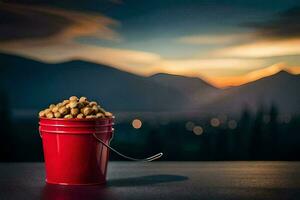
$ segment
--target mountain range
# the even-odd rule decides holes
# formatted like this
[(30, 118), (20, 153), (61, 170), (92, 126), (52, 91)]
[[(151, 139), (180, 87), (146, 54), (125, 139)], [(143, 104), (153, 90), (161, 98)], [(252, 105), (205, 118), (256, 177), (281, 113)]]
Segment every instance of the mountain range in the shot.
[(268, 107), (273, 104), (277, 106), (280, 112), (287, 113), (300, 113), (300, 76), (291, 74), (285, 71), (239, 86), (232, 87), (224, 89), (217, 88), (199, 78), (159, 73), (148, 77), (141, 76), (119, 70), (109, 66), (78, 60), (55, 64), (48, 64), (30, 59), (12, 55), (4, 54), (0, 54), (0, 60), (1, 64), (0, 73), (0, 104), (3, 102), (12, 109), (41, 109), (54, 102), (59, 102), (71, 95), (86, 96), (101, 103), (106, 109), (114, 111), (139, 112), (150, 111), (156, 112), (167, 111), (178, 112), (185, 111), (219, 113), (223, 112), (230, 113), (237, 113), (246, 107), (251, 110), (255, 110), (262, 106)]

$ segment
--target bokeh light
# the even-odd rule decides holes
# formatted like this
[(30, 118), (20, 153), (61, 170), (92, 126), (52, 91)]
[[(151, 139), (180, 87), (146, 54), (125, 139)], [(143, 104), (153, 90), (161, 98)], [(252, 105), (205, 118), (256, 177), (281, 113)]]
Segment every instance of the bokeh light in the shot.
[(133, 128), (138, 129), (140, 129), (142, 126), (142, 121), (139, 119), (134, 119), (132, 122), (132, 124)]
[(193, 131), (193, 132), (195, 135), (199, 135), (203, 134), (203, 130), (204, 131), (202, 127), (200, 126), (194, 126)]
[(228, 123), (228, 125), (229, 129), (233, 129), (237, 128), (237, 122), (234, 120), (230, 120)]
[(217, 118), (212, 118), (210, 121), (211, 126), (216, 127), (218, 127), (220, 124), (220, 120)]

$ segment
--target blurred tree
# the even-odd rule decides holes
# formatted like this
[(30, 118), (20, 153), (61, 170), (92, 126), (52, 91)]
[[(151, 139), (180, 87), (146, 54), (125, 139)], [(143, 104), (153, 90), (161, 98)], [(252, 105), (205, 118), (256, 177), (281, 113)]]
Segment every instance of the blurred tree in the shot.
[(262, 105), (258, 110), (255, 118), (252, 130), (252, 134), (250, 146), (250, 154), (251, 160), (259, 160), (261, 159), (262, 147), (262, 137), (263, 129), (262, 131), (263, 123), (263, 118), (264, 110)]
[(12, 152), (13, 146), (13, 139), (11, 135), (11, 129), (10, 110), (10, 106), (7, 94), (4, 89), (0, 89), (0, 134), (1, 138), (0, 149), (0, 161), (9, 161), (13, 160), (13, 154), (12, 156), (13, 150)]
[(252, 118), (250, 110), (246, 104), (243, 109), (240, 120), (238, 124), (239, 125), (235, 135), (235, 148), (234, 153), (235, 151), (235, 156), (234, 158), (238, 160), (245, 160), (250, 159), (250, 148), (252, 136), (251, 137), (252, 132), (251, 130)]
[(270, 156), (269, 154), (270, 159), (279, 159), (278, 138), (278, 133), (279, 135), (278, 128), (278, 109), (274, 103), (272, 103), (270, 110), (270, 119), (269, 128), (269, 132), (271, 136), (271, 142), (270, 140), (271, 145), (271, 149)]
[(146, 155), (152, 155), (158, 153), (162, 151), (162, 144), (163, 140), (160, 136), (160, 134), (159, 130), (151, 129), (147, 135), (146, 144)]

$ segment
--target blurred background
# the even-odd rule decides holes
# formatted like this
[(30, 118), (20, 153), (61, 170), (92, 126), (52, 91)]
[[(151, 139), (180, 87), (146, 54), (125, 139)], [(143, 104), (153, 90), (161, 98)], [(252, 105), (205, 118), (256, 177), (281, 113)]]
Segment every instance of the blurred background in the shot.
[[(242, 1), (224, 0), (217, 1), (175, 0), (154, 1), (123, 0), (55, 1), (43, 0), (0, 1), (0, 162), (43, 161), (42, 146), (38, 131), (38, 112), (53, 103), (58, 103), (72, 95), (85, 96), (100, 103), (107, 110), (113, 112), (116, 118), (115, 134), (111, 145), (122, 152), (137, 157), (141, 157), (162, 151), (165, 155), (162, 160), (299, 160), (300, 148), (300, 52), (300, 2), (295, 0), (273, 1), (246, 0)], [(120, 160), (121, 158), (111, 154), (111, 160)]]

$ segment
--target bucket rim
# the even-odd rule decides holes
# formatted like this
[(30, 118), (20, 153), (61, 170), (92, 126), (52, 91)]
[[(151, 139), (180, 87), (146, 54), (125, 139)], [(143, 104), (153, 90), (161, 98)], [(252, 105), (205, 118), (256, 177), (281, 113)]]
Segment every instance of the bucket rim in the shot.
[(113, 117), (99, 118), (53, 118), (39, 117), (40, 120), (44, 120), (59, 121), (98, 121), (113, 120), (115, 119), (115, 116), (111, 116)]
[(112, 127), (116, 124), (114, 122), (107, 124), (95, 124), (91, 125), (87, 124), (81, 124), (77, 125), (73, 124), (53, 124), (49, 123), (49, 124), (41, 122), (39, 122), (39, 125), (42, 126), (60, 127), (80, 127), (78, 128), (83, 127), (95, 127), (93, 126), (100, 127)]
[(63, 131), (51, 130), (45, 130), (41, 129), (40, 131), (42, 131), (41, 135), (46, 133), (51, 134), (57, 134), (74, 135), (84, 135), (95, 134), (93, 133), (98, 134), (113, 134), (115, 130), (113, 127), (110, 131), (105, 131), (87, 130), (73, 131), (69, 131), (61, 130)]

